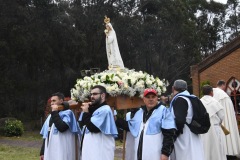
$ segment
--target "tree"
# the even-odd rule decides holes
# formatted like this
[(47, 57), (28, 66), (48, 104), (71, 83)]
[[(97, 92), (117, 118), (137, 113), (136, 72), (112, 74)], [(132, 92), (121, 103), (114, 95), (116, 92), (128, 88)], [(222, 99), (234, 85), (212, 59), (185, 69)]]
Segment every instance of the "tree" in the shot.
[[(212, 2), (208, 3), (204, 0), (123, 0), (76, 0), (72, 1), (58, 0), (18, 0), (6, 1), (0, 0), (0, 62), (1, 76), (0, 83), (0, 100), (3, 102), (0, 117), (9, 116), (14, 116), (21, 119), (38, 119), (43, 115), (44, 105), (49, 97), (53, 92), (62, 91), (66, 96), (70, 96), (70, 90), (74, 85), (77, 78), (82, 78), (79, 71), (96, 67), (101, 68), (101, 71), (107, 69), (107, 58), (105, 44), (105, 35), (104, 33), (105, 25), (103, 21), (105, 15), (111, 18), (111, 22), (117, 34), (118, 41), (120, 50), (125, 66), (130, 69), (142, 70), (160, 78), (166, 78), (171, 84), (176, 79), (181, 78), (191, 82), (190, 75), (190, 66), (199, 62), (203, 58), (211, 54), (228, 41), (224, 38), (233, 33), (232, 37), (239, 35), (239, 21), (237, 9), (240, 3), (235, 0), (229, 0), (227, 6), (219, 3)], [(230, 11), (234, 11), (226, 23), (226, 17)], [(231, 32), (226, 32), (227, 27)]]
[(227, 4), (228, 6), (228, 12), (229, 16), (226, 22), (226, 28), (228, 28), (230, 36), (229, 37), (230, 41), (231, 40), (237, 37), (238, 35), (239, 37), (240, 26), (239, 28), (240, 24), (240, 18), (239, 14), (240, 16), (239, 8), (240, 10), (240, 5), (238, 0), (228, 0)]

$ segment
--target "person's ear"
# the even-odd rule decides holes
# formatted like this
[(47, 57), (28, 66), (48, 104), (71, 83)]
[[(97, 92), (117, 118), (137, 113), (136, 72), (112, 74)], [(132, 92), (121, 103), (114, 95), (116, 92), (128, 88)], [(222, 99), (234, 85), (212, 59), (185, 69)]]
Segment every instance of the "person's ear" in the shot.
[(147, 101), (146, 97), (141, 98), (143, 99), (144, 104), (148, 103), (147, 102)]
[(210, 97), (211, 95), (213, 97), (214, 94), (212, 90), (210, 93)]
[(101, 96), (102, 99), (105, 99), (106, 97), (106, 93), (102, 93)]

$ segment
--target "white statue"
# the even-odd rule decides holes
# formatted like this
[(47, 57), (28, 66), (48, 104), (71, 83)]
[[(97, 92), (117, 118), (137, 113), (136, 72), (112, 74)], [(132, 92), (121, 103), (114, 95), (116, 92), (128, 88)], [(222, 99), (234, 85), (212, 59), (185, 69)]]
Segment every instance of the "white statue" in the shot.
[(116, 34), (110, 22), (110, 18), (107, 18), (106, 15), (104, 21), (106, 25), (106, 29), (104, 31), (106, 35), (106, 49), (108, 61), (108, 68), (110, 69), (114, 69), (118, 68), (123, 69), (124, 67), (124, 66), (120, 53), (117, 40)]

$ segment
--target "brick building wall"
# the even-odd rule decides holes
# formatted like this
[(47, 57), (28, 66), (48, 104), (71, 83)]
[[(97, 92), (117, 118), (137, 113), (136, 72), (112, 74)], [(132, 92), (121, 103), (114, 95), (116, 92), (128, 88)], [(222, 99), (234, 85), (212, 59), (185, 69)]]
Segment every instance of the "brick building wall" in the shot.
[[(231, 42), (211, 55), (201, 62), (196, 65), (192, 66), (191, 67), (191, 76), (192, 80), (193, 94), (200, 96), (200, 85), (204, 82), (209, 81), (211, 86), (216, 87), (216, 84), (218, 80), (224, 80), (227, 84), (233, 77), (237, 80), (240, 81), (240, 36), (239, 36)], [(239, 131), (240, 129), (240, 115), (236, 115)], [(235, 106), (236, 108), (236, 100), (235, 102)], [(236, 111), (237, 113), (237, 109), (235, 108)]]
[(232, 77), (236, 77), (235, 78), (240, 80), (240, 49), (239, 49), (234, 52), (220, 60), (219, 61), (208, 68), (200, 73), (199, 77), (200, 79), (200, 83), (204, 81), (209, 80), (211, 85), (215, 87), (218, 80), (222, 79), (223, 80), (226, 82)]
[(198, 65), (193, 65), (195, 66), (191, 66), (190, 70), (191, 70), (192, 86), (193, 92), (194, 95), (199, 96), (199, 92), (200, 94), (199, 89), (199, 84), (200, 84), (199, 80), (199, 76)]
[[(207, 65), (206, 66), (201, 68), (201, 66), (197, 65), (191, 67), (191, 71), (193, 90), (193, 94), (197, 95), (198, 97), (200, 94), (200, 84), (205, 81), (209, 81), (211, 86), (215, 87), (218, 80), (223, 80), (227, 82), (233, 77), (234, 77), (240, 81), (240, 48), (228, 53), (226, 56), (223, 56), (215, 61), (216, 62), (211, 61), (211, 64)], [(201, 63), (204, 64), (204, 61)]]

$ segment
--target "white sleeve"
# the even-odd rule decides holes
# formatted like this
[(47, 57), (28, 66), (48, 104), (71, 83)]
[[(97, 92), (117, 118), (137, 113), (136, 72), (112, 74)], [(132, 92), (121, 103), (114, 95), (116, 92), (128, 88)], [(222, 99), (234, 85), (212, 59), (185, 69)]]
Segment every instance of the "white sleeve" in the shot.
[(224, 111), (222, 109), (220, 110), (216, 113), (219, 118), (221, 122), (221, 124), (224, 118)]

